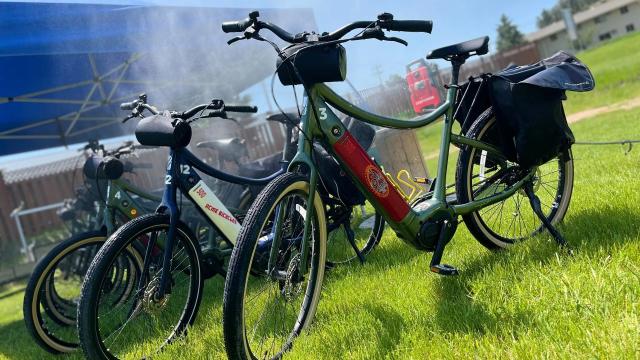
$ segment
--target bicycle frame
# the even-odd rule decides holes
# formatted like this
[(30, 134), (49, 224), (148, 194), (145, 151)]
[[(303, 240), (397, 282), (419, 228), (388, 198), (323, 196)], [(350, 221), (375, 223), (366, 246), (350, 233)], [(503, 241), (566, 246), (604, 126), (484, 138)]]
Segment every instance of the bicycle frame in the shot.
[[(535, 168), (521, 179), (501, 192), (485, 198), (462, 204), (447, 204), (445, 190), (449, 148), (450, 144), (471, 146), (485, 151), (495, 157), (504, 164), (506, 159), (499, 149), (489, 144), (460, 135), (452, 134), (453, 116), (453, 106), (457, 92), (457, 72), (454, 65), (452, 84), (448, 85), (446, 101), (432, 112), (412, 120), (404, 120), (377, 115), (357, 107), (341, 97), (324, 84), (316, 84), (309, 87), (304, 99), (304, 108), (301, 120), (302, 131), (308, 135), (299, 137), (298, 151), (288, 167), (292, 171), (302, 165), (308, 167), (311, 190), (308, 200), (308, 208), (313, 211), (314, 191), (317, 184), (318, 172), (311, 159), (312, 142), (317, 141), (333, 154), (350, 175), (353, 181), (378, 211), (383, 214), (387, 222), (404, 241), (414, 245), (422, 223), (444, 212), (453, 217), (469, 213), (503, 200), (514, 194), (535, 172)], [(429, 125), (444, 115), (444, 121), (434, 193), (432, 198), (423, 203), (417, 208), (412, 208), (391, 184), (375, 162), (366, 153), (353, 137), (328, 105), (332, 106), (347, 115), (370, 124), (390, 128), (411, 129)], [(306, 269), (309, 223), (309, 216), (305, 220), (305, 234), (302, 251), (303, 255), (301, 268)]]
[(106, 228), (107, 234), (111, 234), (116, 230), (115, 225), (115, 213), (123, 214), (127, 219), (132, 219), (138, 216), (145, 208), (135, 197), (156, 202), (162, 201), (160, 197), (148, 193), (131, 184), (119, 179), (115, 180), (110, 180), (107, 187), (106, 207), (104, 206), (102, 218), (103, 218), (102, 227)]
[[(214, 229), (222, 235), (223, 239), (234, 246), (240, 229), (240, 223), (215, 194), (204, 182), (195, 170), (199, 170), (208, 175), (227, 182), (244, 185), (265, 185), (286, 171), (287, 167), (286, 156), (286, 150), (283, 154), (283, 159), (281, 168), (273, 174), (267, 177), (257, 179), (234, 175), (221, 171), (206, 164), (185, 148), (170, 149), (165, 178), (165, 187), (161, 202), (156, 211), (158, 213), (168, 213), (170, 217), (170, 224), (167, 236), (167, 240), (164, 251), (163, 269), (170, 269), (172, 252), (175, 241), (176, 229), (180, 214), (177, 199), (177, 191), (180, 190), (195, 206), (204, 217), (209, 220)], [(170, 271), (163, 271), (158, 295), (162, 296), (166, 293), (170, 278)], [(156, 239), (151, 238), (146, 250), (153, 248)], [(145, 254), (145, 269), (147, 264), (148, 254)]]

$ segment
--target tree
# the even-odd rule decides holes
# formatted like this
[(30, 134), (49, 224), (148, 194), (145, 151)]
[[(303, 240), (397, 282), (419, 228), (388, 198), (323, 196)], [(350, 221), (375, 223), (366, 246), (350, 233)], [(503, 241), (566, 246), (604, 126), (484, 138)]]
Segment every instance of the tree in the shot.
[(542, 28), (563, 19), (562, 14), (562, 9), (567, 8), (571, 9), (572, 13), (576, 13), (588, 9), (592, 5), (601, 0), (558, 0), (556, 4), (550, 9), (544, 9), (541, 13), (537, 18), (537, 24), (538, 28)]
[(512, 48), (526, 43), (524, 36), (505, 14), (503, 14), (500, 19), (500, 23), (497, 29), (497, 50), (500, 52), (508, 50)]
[(541, 14), (537, 17), (537, 24), (538, 28), (542, 28), (556, 21), (556, 20), (552, 12), (553, 11), (547, 10), (549, 9), (544, 9)]

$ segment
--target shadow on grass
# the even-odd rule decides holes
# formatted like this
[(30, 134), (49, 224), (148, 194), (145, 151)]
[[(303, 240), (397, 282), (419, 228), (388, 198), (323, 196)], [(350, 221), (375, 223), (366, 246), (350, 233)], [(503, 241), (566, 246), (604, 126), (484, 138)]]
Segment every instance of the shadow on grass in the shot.
[[(9, 359), (50, 359), (61, 358), (48, 353), (43, 350), (33, 341), (26, 328), (24, 322), (20, 319), (0, 326), (0, 358), (5, 357)], [(65, 360), (71, 357), (65, 356)]]
[(10, 297), (19, 293), (24, 292), (25, 288), (26, 287), (22, 287), (18, 288), (9, 292), (0, 295), (0, 300)]
[(364, 306), (370, 314), (371, 313), (380, 323), (385, 325), (377, 328), (377, 339), (379, 344), (376, 348), (383, 352), (381, 352), (375, 357), (383, 358), (385, 355), (393, 353), (394, 351), (401, 342), (401, 337), (404, 332), (405, 323), (403, 318), (399, 313), (388, 307), (384, 307), (376, 303), (370, 302)]
[[(521, 244), (508, 250), (490, 253), (472, 260), (462, 265), (461, 274), (456, 277), (443, 277), (439, 279), (437, 290), (440, 300), (438, 301), (436, 323), (442, 331), (455, 333), (459, 332), (483, 334), (488, 329), (496, 329), (503, 320), (488, 312), (482, 304), (473, 300), (473, 283), (479, 278), (499, 264), (507, 264), (514, 268), (523, 267), (532, 263), (547, 264), (560, 250), (554, 242), (537, 240), (534, 245)], [(631, 241), (640, 234), (640, 225), (636, 221), (640, 214), (633, 213), (622, 207), (604, 207), (600, 209), (588, 209), (569, 216), (564, 224), (559, 228), (577, 254), (583, 253), (610, 252), (623, 243)], [(507, 319), (512, 324), (516, 324), (517, 331), (533, 325), (533, 315), (525, 311), (517, 311)], [(548, 233), (543, 233), (541, 236), (551, 239)]]
[(374, 271), (379, 271), (395, 267), (410, 262), (415, 257), (420, 256), (424, 256), (424, 252), (418, 251), (398, 239), (386, 238), (381, 242), (389, 242), (383, 245), (379, 244), (366, 256), (364, 264), (361, 264), (357, 259), (348, 263), (336, 265), (333, 269), (329, 269), (325, 274), (325, 283), (328, 279), (332, 282), (341, 280), (349, 274), (360, 273), (364, 274)]

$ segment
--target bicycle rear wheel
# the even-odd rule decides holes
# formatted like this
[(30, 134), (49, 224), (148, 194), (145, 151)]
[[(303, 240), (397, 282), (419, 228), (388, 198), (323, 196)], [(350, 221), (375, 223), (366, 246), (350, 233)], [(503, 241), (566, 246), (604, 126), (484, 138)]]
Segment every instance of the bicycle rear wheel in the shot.
[(76, 235), (55, 246), (47, 255), (40, 260), (34, 269), (25, 290), (23, 305), (24, 321), (29, 332), (39, 346), (51, 353), (64, 353), (74, 351), (79, 345), (76, 327), (76, 306), (80, 293), (81, 284), (89, 264), (93, 256), (106, 240), (106, 234), (102, 231), (93, 231)]
[[(365, 205), (352, 207), (339, 205), (335, 206), (330, 206), (327, 210), (327, 218), (329, 230), (327, 244), (327, 264), (330, 266), (348, 263), (359, 258), (355, 252), (354, 245), (358, 250), (363, 257), (368, 256), (371, 251), (377, 246), (381, 239), (384, 231), (385, 223), (383, 218), (367, 201)], [(350, 244), (348, 232), (352, 232), (353, 240), (354, 244)]]
[[(490, 249), (504, 248), (514, 243), (528, 238), (542, 231), (543, 227), (542, 223), (532, 210), (527, 196), (522, 188), (512, 196), (500, 202), (463, 216), (465, 223), (472, 234), (481, 244)], [(485, 151), (465, 145), (460, 152), (456, 172), (456, 194), (460, 203), (464, 203), (484, 198), (500, 192), (509, 186), (509, 169), (503, 168)], [(567, 212), (573, 190), (573, 163), (571, 151), (567, 150), (554, 159), (538, 167), (533, 181), (535, 194), (540, 198), (543, 213), (554, 224), (560, 222)], [(466, 136), (481, 141), (490, 141), (498, 136), (498, 124), (491, 107), (474, 121)], [(518, 168), (513, 164), (509, 164), (511, 169)]]
[[(124, 225), (114, 233), (100, 250), (91, 265), (84, 281), (78, 311), (78, 327), (82, 348), (88, 358), (147, 358), (153, 356), (166, 345), (185, 333), (186, 327), (193, 323), (202, 295), (203, 282), (200, 264), (201, 258), (199, 245), (196, 238), (183, 222), (178, 223), (171, 259), (169, 289), (161, 298), (157, 292), (163, 272), (162, 264), (169, 227), (169, 215), (150, 214), (138, 218)], [(126, 270), (135, 279), (134, 286), (122, 297), (121, 285), (113, 286), (114, 266), (119, 262), (132, 262), (137, 266)], [(132, 259), (127, 250), (136, 244), (144, 244), (145, 250), (142, 256)]]

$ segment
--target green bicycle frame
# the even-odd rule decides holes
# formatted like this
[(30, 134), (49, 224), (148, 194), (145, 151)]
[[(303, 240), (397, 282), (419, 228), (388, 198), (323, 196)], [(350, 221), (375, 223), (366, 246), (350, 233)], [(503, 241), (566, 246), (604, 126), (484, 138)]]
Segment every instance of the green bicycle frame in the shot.
[(106, 227), (107, 234), (111, 234), (116, 230), (115, 217), (116, 212), (121, 214), (129, 220), (134, 218), (142, 214), (145, 208), (136, 198), (150, 200), (159, 203), (162, 198), (148, 193), (133, 185), (119, 179), (117, 180), (110, 180), (107, 186), (107, 195), (105, 201), (107, 205), (103, 205), (102, 223), (101, 227)]
[[(472, 212), (510, 197), (528, 181), (535, 172), (535, 168), (521, 179), (501, 192), (485, 198), (462, 204), (448, 204), (446, 198), (446, 176), (450, 144), (470, 146), (487, 152), (505, 165), (506, 159), (499, 149), (487, 143), (452, 133), (453, 117), (453, 106), (457, 93), (457, 77), (454, 71), (453, 84), (448, 86), (446, 101), (432, 112), (412, 120), (403, 120), (374, 114), (357, 107), (341, 97), (324, 84), (316, 84), (309, 87), (304, 99), (304, 108), (301, 120), (301, 129), (305, 136), (300, 136), (297, 153), (289, 165), (289, 172), (302, 166), (309, 169), (310, 193), (307, 204), (308, 211), (313, 211), (314, 195), (317, 183), (318, 172), (311, 158), (312, 142), (320, 142), (337, 159), (349, 174), (356, 185), (377, 210), (384, 216), (387, 222), (400, 238), (413, 245), (422, 223), (443, 212), (454, 217)], [(370, 124), (388, 128), (405, 129), (417, 128), (431, 124), (444, 115), (444, 119), (435, 186), (433, 197), (416, 208), (411, 208), (403, 198), (393, 206), (385, 205), (372, 189), (372, 183), (365, 184), (362, 178), (348, 163), (350, 154), (339, 155), (336, 150), (337, 144), (342, 143), (345, 137), (351, 137), (344, 125), (328, 105), (349, 116)], [(306, 269), (311, 216), (306, 216), (305, 221), (305, 230), (302, 248), (302, 268)], [(409, 209), (402, 218), (393, 217), (393, 207), (405, 207)], [(384, 176), (389, 191), (396, 191)], [(382, 173), (378, 170), (370, 170), (374, 177)]]

